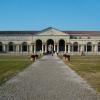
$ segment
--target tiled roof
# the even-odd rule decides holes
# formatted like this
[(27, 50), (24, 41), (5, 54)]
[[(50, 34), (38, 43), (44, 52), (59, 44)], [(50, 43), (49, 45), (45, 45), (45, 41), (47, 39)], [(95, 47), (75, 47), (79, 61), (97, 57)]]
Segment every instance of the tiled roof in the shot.
[(40, 31), (0, 31), (0, 35), (34, 35)]
[[(0, 31), (0, 35), (34, 35), (38, 33), (38, 32), (42, 32), (40, 31)], [(91, 35), (95, 36), (96, 35), (100, 35), (100, 31), (61, 31), (64, 32), (67, 34), (72, 35)]]
[(71, 35), (100, 35), (100, 31), (62, 31), (64, 32)]

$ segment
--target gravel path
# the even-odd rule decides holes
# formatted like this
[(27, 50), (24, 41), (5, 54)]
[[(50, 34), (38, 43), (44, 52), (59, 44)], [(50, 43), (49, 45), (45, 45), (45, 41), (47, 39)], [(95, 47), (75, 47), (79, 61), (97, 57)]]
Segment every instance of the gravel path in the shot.
[(100, 96), (97, 94), (96, 93), (86, 82), (71, 69), (63, 63), (60, 59), (55, 56), (44, 56), (44, 57), (33, 64), (29, 67), (24, 70), (24, 71), (20, 73), (16, 76), (11, 79), (3, 85), (0, 88), (0, 100), (100, 100)]

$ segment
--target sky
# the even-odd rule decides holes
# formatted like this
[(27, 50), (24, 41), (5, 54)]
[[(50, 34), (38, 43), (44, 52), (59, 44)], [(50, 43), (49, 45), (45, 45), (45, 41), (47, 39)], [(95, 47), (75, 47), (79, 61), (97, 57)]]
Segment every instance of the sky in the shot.
[(5, 31), (16, 30), (14, 31), (21, 30), (40, 30), (44, 29), (48, 27), (53, 27), (62, 30), (95, 30), (100, 31), (100, 0), (0, 0), (0, 32), (1, 30)]

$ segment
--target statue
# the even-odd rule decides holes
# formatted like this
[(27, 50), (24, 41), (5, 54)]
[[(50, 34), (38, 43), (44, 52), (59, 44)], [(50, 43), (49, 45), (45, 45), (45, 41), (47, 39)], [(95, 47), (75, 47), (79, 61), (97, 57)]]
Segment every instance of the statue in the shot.
[(48, 47), (48, 51), (51, 52), (53, 51), (53, 45), (50, 44)]
[(48, 52), (52, 54), (53, 56), (53, 45), (49, 44), (51, 45), (48, 45)]

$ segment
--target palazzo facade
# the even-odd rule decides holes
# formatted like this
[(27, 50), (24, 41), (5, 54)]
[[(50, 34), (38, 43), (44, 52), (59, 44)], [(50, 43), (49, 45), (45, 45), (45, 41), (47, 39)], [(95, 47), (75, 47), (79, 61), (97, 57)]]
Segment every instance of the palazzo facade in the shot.
[(100, 55), (100, 31), (61, 31), (57, 29), (50, 27), (40, 31), (0, 31), (0, 53), (4, 54), (9, 53), (14, 54), (12, 53), (21, 54), (43, 53), (47, 53), (48, 51), (49, 45), (52, 45), (53, 47), (53, 51), (57, 52), (58, 53), (66, 53), (74, 55), (81, 54), (83, 52), (88, 55)]

